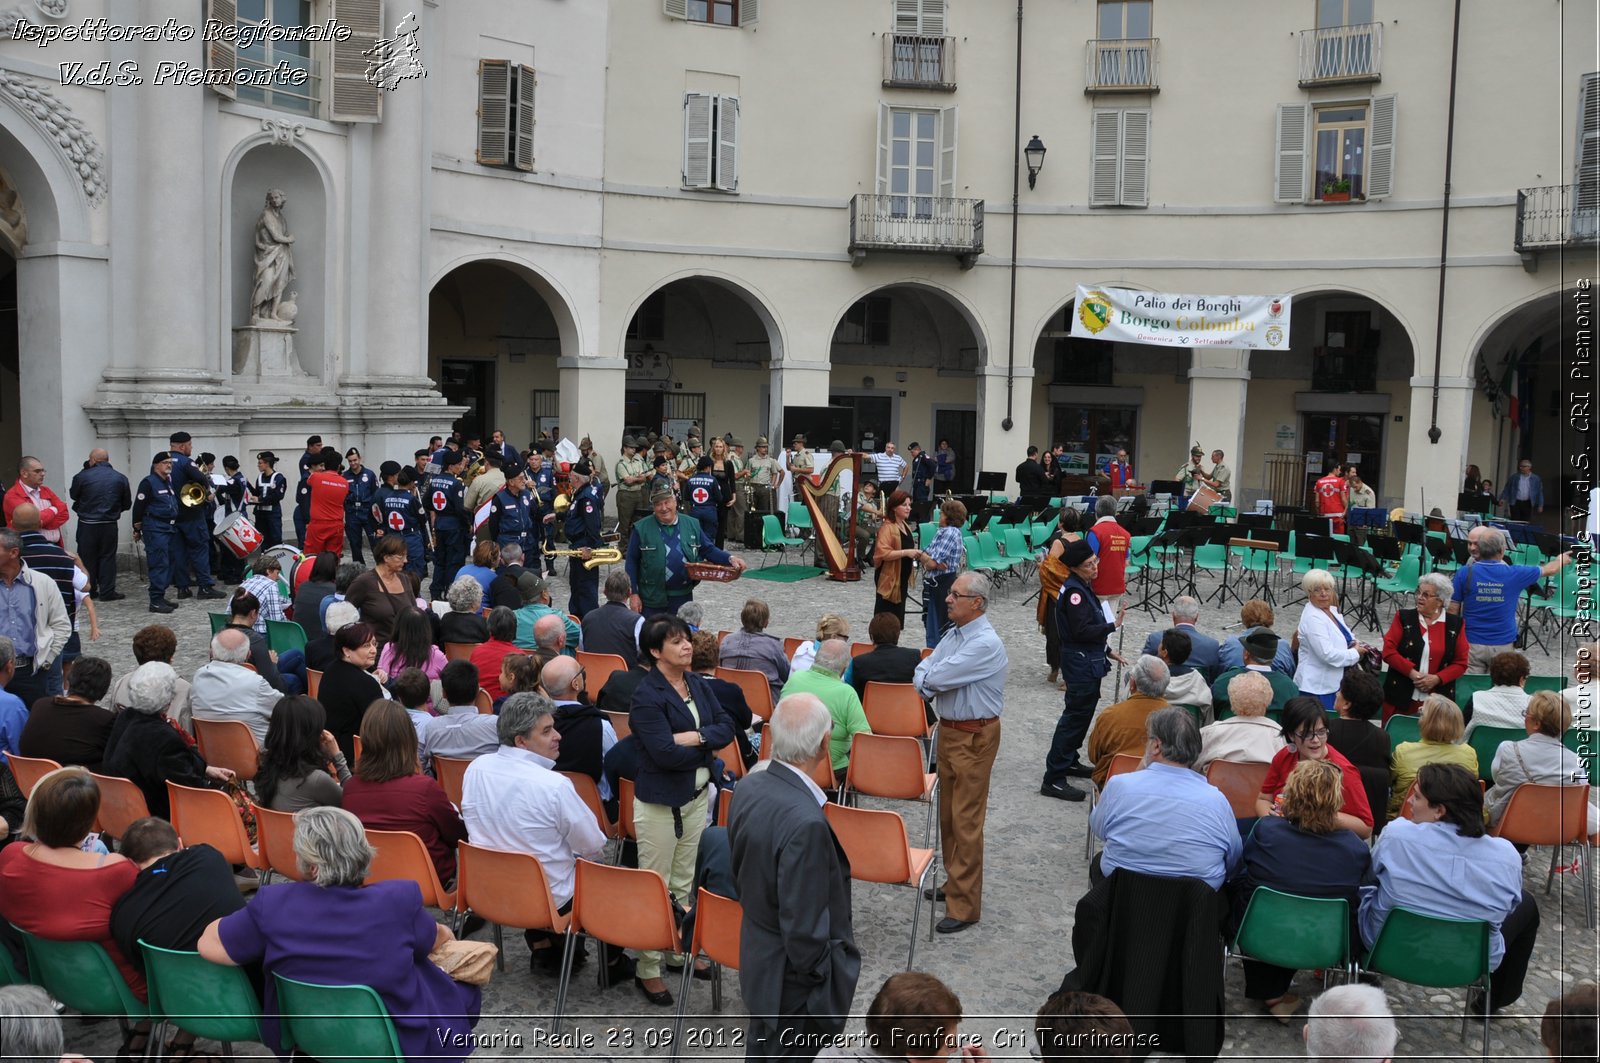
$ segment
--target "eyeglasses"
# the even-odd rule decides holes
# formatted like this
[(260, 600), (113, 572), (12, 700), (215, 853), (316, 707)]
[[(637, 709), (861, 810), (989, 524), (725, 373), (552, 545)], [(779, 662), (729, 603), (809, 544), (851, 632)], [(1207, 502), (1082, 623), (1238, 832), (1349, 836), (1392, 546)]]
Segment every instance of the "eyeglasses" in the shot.
[(585, 682), (586, 678), (586, 668), (580, 667), (580, 668), (573, 678), (573, 686), (575, 687)]
[(1329, 730), (1325, 727), (1307, 731), (1303, 731), (1296, 734), (1294, 739), (1298, 742), (1315, 742), (1326, 741), (1329, 736)]
[(976, 594), (956, 592), (952, 590), (947, 595), (948, 598), (964, 599), (982, 599), (986, 596), (980, 594)]

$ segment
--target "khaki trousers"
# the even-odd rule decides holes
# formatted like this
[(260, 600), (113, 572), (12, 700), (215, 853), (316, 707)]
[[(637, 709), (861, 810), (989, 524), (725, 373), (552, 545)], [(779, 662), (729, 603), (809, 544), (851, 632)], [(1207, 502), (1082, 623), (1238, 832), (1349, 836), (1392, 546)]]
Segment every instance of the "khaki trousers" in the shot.
[(943, 861), (946, 869), (946, 916), (968, 922), (979, 920), (981, 915), (984, 845), (983, 833), (986, 816), (991, 772), (999, 748), (1001, 724), (998, 719), (973, 734), (941, 723), (938, 736), (937, 766), (940, 783), (939, 814)]
[[(703, 788), (695, 798), (681, 807), (682, 837), (676, 837), (673, 808), (635, 800), (634, 812), (639, 868), (656, 871), (665, 880), (669, 891), (681, 906), (688, 907), (694, 899), (690, 896), (693, 885), (699, 841), (706, 826), (709, 788)], [(640, 979), (660, 977), (664, 954), (656, 951), (643, 951), (638, 954), (636, 972)]]
[(626, 549), (631, 528), (638, 518), (644, 503), (644, 491), (640, 489), (619, 490), (616, 495), (619, 541), (621, 548)]

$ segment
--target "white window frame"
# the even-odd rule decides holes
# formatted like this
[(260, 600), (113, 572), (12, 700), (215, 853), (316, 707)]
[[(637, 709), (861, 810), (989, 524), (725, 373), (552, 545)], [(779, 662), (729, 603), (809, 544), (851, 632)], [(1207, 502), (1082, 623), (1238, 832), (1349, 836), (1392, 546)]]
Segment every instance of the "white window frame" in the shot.
[[(934, 148), (933, 191), (924, 195), (909, 188), (904, 197), (907, 201), (919, 199), (951, 199), (955, 196), (958, 131), (958, 108), (916, 107), (893, 106), (880, 102), (878, 118), (878, 156), (875, 190), (878, 195), (901, 197), (891, 191), (893, 120), (895, 114), (904, 113), (911, 116), (914, 131), (916, 116), (930, 113), (935, 119), (933, 141)], [(908, 201), (903, 212), (905, 217), (915, 214)], [(907, 164), (913, 173), (916, 169), (915, 159), (910, 159)], [(929, 212), (936, 210), (931, 203), (926, 207)]]
[(1352, 196), (1350, 203), (1371, 202), (1392, 195), (1397, 124), (1397, 96), (1387, 95), (1306, 103), (1280, 104), (1277, 108), (1274, 177), (1274, 201), (1282, 203), (1323, 203), (1321, 189), (1314, 186), (1316, 175), (1316, 112), (1361, 107), (1366, 112), (1366, 135), (1363, 139), (1363, 195), (1359, 198)]
[(901, 35), (941, 37), (946, 35), (946, 0), (892, 0), (893, 32)]
[(1089, 206), (1094, 207), (1147, 207), (1149, 203), (1149, 169), (1151, 110), (1147, 108), (1095, 109), (1091, 122), (1091, 174)]
[[(329, 86), (322, 74), (328, 65), (330, 46), (322, 43), (309, 43), (304, 56), (294, 52), (295, 43), (266, 40), (254, 46), (260, 55), (251, 59), (251, 68), (270, 68), (280, 61), (296, 64), (304, 62), (310, 78), (304, 85), (260, 86), (230, 86), (232, 97), (275, 109), (312, 118), (322, 118), (327, 113)], [(276, 25), (295, 25), (279, 8), (279, 4), (297, 8), (302, 0), (262, 0), (264, 18)], [(224, 18), (231, 9), (233, 24), (238, 25), (241, 17), (237, 0), (224, 0), (221, 4), (214, 1), (209, 4), (208, 17)], [(307, 24), (317, 23), (324, 4), (313, 0), (308, 9)], [(236, 67), (244, 65), (244, 56), (236, 43), (228, 43)]]
[(738, 192), (740, 101), (738, 96), (690, 92), (684, 96), (684, 111), (682, 185), (684, 189), (733, 193)]
[[(662, 0), (662, 9), (665, 16), (675, 20), (688, 22), (697, 25), (725, 28), (739, 28), (754, 25), (759, 21), (760, 9), (760, 0), (734, 0), (734, 20), (731, 25), (714, 22), (699, 18), (691, 18), (689, 11), (691, 0)], [(703, 0), (709, 6), (713, 0)]]
[(481, 165), (531, 172), (534, 168), (534, 140), (537, 73), (533, 66), (502, 59), (479, 59), (476, 160)]

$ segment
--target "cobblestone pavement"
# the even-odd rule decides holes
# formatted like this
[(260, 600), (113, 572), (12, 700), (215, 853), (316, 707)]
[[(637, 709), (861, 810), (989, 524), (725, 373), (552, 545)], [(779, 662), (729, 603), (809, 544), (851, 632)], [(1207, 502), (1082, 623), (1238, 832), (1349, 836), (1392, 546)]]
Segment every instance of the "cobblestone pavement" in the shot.
[[(1075, 904), (1088, 888), (1084, 844), (1088, 805), (1059, 802), (1037, 795), (1043, 760), (1062, 699), (1047, 681), (1043, 643), (1034, 620), (1033, 579), (1010, 584), (988, 611), (1011, 656), (1003, 737), (992, 783), (986, 838), (984, 921), (963, 933), (928, 940), (926, 921), (919, 928), (917, 967), (940, 976), (958, 992), (967, 1018), (962, 1031), (979, 1037), (997, 1058), (1027, 1058), (1026, 1019), (1056, 987), (1072, 961), (1070, 946)], [(555, 980), (530, 973), (520, 933), (505, 933), (507, 967), (486, 990), (478, 1054), (550, 1058), (663, 1058), (673, 1012), (648, 1006), (630, 985), (599, 991), (591, 963), (573, 983), (562, 1046), (547, 1042)], [(1522, 999), (1492, 1022), (1490, 1059), (1542, 1058), (1537, 1027), (1546, 1002), (1576, 981), (1596, 977), (1596, 932), (1586, 926), (1580, 886), (1573, 875), (1560, 875), (1550, 896), (1542, 891), (1548, 854), (1538, 849), (1529, 860), (1524, 885), (1538, 898), (1542, 924)], [(870, 579), (848, 585), (817, 578), (786, 585), (746, 579), (727, 585), (704, 584), (697, 593), (708, 628), (736, 628), (739, 609), (748, 596), (763, 597), (771, 606), (773, 634), (811, 636), (815, 617), (830, 610), (849, 617), (854, 637), (863, 641), (874, 598)], [(1464, 992), (1426, 989), (1388, 980), (1385, 987), (1402, 1031), (1396, 1058), (1478, 1058), (1478, 1027), (1459, 1037)], [(856, 882), (853, 889), (856, 931), (864, 962), (854, 1006), (863, 1013), (885, 977), (903, 968), (913, 898), (910, 890)], [(100, 608), (101, 640), (85, 649), (108, 657), (119, 676), (132, 666), (130, 636), (147, 622), (165, 620), (180, 634), (176, 666), (187, 676), (205, 660), (209, 628), (202, 602), (188, 601), (168, 619), (147, 613), (142, 580), (124, 576), (128, 600)], [(1284, 1027), (1244, 998), (1241, 970), (1236, 962), (1227, 969), (1227, 1032), (1224, 1059), (1302, 1058), (1303, 1011)], [(713, 1012), (707, 983), (692, 984), (687, 1058), (742, 1055), (744, 1016), (735, 973), (725, 977), (722, 1012)], [(115, 1029), (70, 1020), (69, 1048), (102, 1059), (114, 1055)], [(1531, 653), (1534, 674), (1567, 673), (1572, 649), (1555, 643)], [(1124, 646), (1136, 652), (1148, 632), (1168, 626), (1168, 618), (1130, 610)], [(1225, 608), (1207, 602), (1200, 629), (1223, 636), (1238, 623), (1236, 602)], [(1281, 609), (1275, 627), (1287, 637), (1299, 619), (1299, 605)], [(1310, 974), (1302, 972), (1294, 990), (1304, 999), (1315, 991)], [(907, 820), (914, 844), (920, 837), (922, 813), (916, 809)], [(565, 580), (558, 579), (552, 593), (559, 607), (567, 600)], [(1199, 590), (1210, 594), (1216, 581), (1202, 579)], [(1299, 597), (1278, 587), (1278, 601)], [(1357, 631), (1375, 643), (1382, 632)]]

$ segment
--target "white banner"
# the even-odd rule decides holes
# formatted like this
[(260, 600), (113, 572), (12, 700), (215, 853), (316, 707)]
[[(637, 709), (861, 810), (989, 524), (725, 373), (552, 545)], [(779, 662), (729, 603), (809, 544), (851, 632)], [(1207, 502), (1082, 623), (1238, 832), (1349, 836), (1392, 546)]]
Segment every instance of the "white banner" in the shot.
[(1072, 337), (1179, 347), (1217, 346), (1286, 351), (1290, 345), (1290, 295), (1257, 296), (1203, 295), (1147, 292), (1116, 288), (1088, 288), (1078, 285), (1071, 329)]

